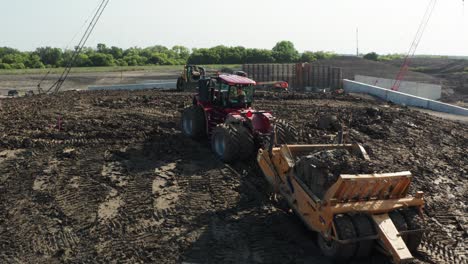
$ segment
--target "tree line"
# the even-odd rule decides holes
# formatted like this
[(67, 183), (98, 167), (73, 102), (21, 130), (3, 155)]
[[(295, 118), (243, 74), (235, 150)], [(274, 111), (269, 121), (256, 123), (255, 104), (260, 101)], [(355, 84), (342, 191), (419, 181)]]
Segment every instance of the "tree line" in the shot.
[[(233, 47), (228, 47), (222, 45), (210, 48), (195, 48), (191, 50), (183, 46), (175, 46), (171, 48), (159, 45), (143, 48), (134, 47), (127, 49), (123, 49), (115, 46), (109, 47), (104, 44), (98, 44), (96, 48), (84, 48), (73, 63), (74, 67), (126, 66), (167, 65), (200, 64), (232, 64), (255, 63), (281, 63), (310, 62), (335, 56), (335, 54), (330, 52), (317, 51), (317, 52), (308, 51), (301, 53), (295, 48), (293, 43), (289, 41), (280, 41), (271, 50), (267, 49), (258, 49), (246, 48), (241, 46)], [(47, 47), (41, 47), (31, 52), (23, 52), (13, 48), (7, 47), (0, 47), (0, 69), (56, 68), (67, 66), (73, 55), (73, 50), (63, 50), (59, 48)]]

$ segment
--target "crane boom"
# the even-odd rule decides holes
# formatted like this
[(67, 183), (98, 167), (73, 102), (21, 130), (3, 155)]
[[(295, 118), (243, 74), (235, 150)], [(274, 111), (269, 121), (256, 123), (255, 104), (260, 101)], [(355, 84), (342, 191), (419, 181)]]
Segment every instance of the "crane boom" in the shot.
[(421, 40), (427, 27), (434, 10), (438, 0), (431, 0), (427, 8), (421, 23), (419, 26), (418, 30), (409, 50), (397, 75), (394, 83), (391, 90), (398, 91), (409, 69), (409, 66), (413, 58)]

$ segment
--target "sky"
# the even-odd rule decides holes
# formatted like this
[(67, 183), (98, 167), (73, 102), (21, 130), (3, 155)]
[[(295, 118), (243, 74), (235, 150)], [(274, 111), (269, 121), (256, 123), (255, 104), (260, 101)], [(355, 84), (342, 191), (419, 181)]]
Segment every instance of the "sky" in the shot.
[[(256, 0), (240, 0), (230, 1), (208, 0), (174, 0), (170, 1), (152, 0), (111, 0), (109, 5), (86, 46), (94, 46), (98, 43), (125, 48), (137, 46), (144, 47), (155, 45), (173, 46), (182, 45), (192, 48), (210, 47), (220, 45), (270, 49), (280, 40), (291, 40), (299, 51), (333, 51), (340, 54), (356, 54), (356, 28), (359, 28), (360, 52), (365, 53), (374, 51), (380, 54), (395, 53), (406, 53), (409, 49), (430, 0)], [(0, 10), (2, 21), (0, 28), (0, 46), (7, 46), (30, 52), (38, 47), (47, 46), (70, 48), (77, 44), (87, 21), (101, 0), (0, 0)], [(468, 56), (468, 0), (466, 6), (462, 0), (439, 0), (433, 15), (416, 53), (421, 54)]]

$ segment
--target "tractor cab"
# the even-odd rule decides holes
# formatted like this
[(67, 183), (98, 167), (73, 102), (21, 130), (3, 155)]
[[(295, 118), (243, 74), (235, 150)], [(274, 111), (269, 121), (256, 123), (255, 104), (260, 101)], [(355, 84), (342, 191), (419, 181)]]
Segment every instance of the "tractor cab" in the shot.
[(212, 107), (233, 109), (248, 108), (252, 106), (254, 95), (254, 87), (256, 82), (248, 78), (242, 76), (222, 74), (215, 78), (200, 80), (199, 85), (199, 100), (204, 104), (210, 104)]

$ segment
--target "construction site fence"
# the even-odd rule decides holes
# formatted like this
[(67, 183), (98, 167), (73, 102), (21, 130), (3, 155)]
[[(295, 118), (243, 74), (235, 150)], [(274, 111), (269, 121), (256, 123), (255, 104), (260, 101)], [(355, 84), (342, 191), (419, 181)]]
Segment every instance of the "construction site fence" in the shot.
[(248, 73), (249, 77), (259, 82), (278, 81), (286, 81), (289, 83), (290, 87), (299, 90), (305, 90), (309, 88), (313, 88), (326, 89), (324, 88), (338, 89), (342, 89), (343, 70), (340, 68), (324, 65), (311, 63), (299, 63), (297, 64), (245, 64), (242, 66), (242, 70)]

